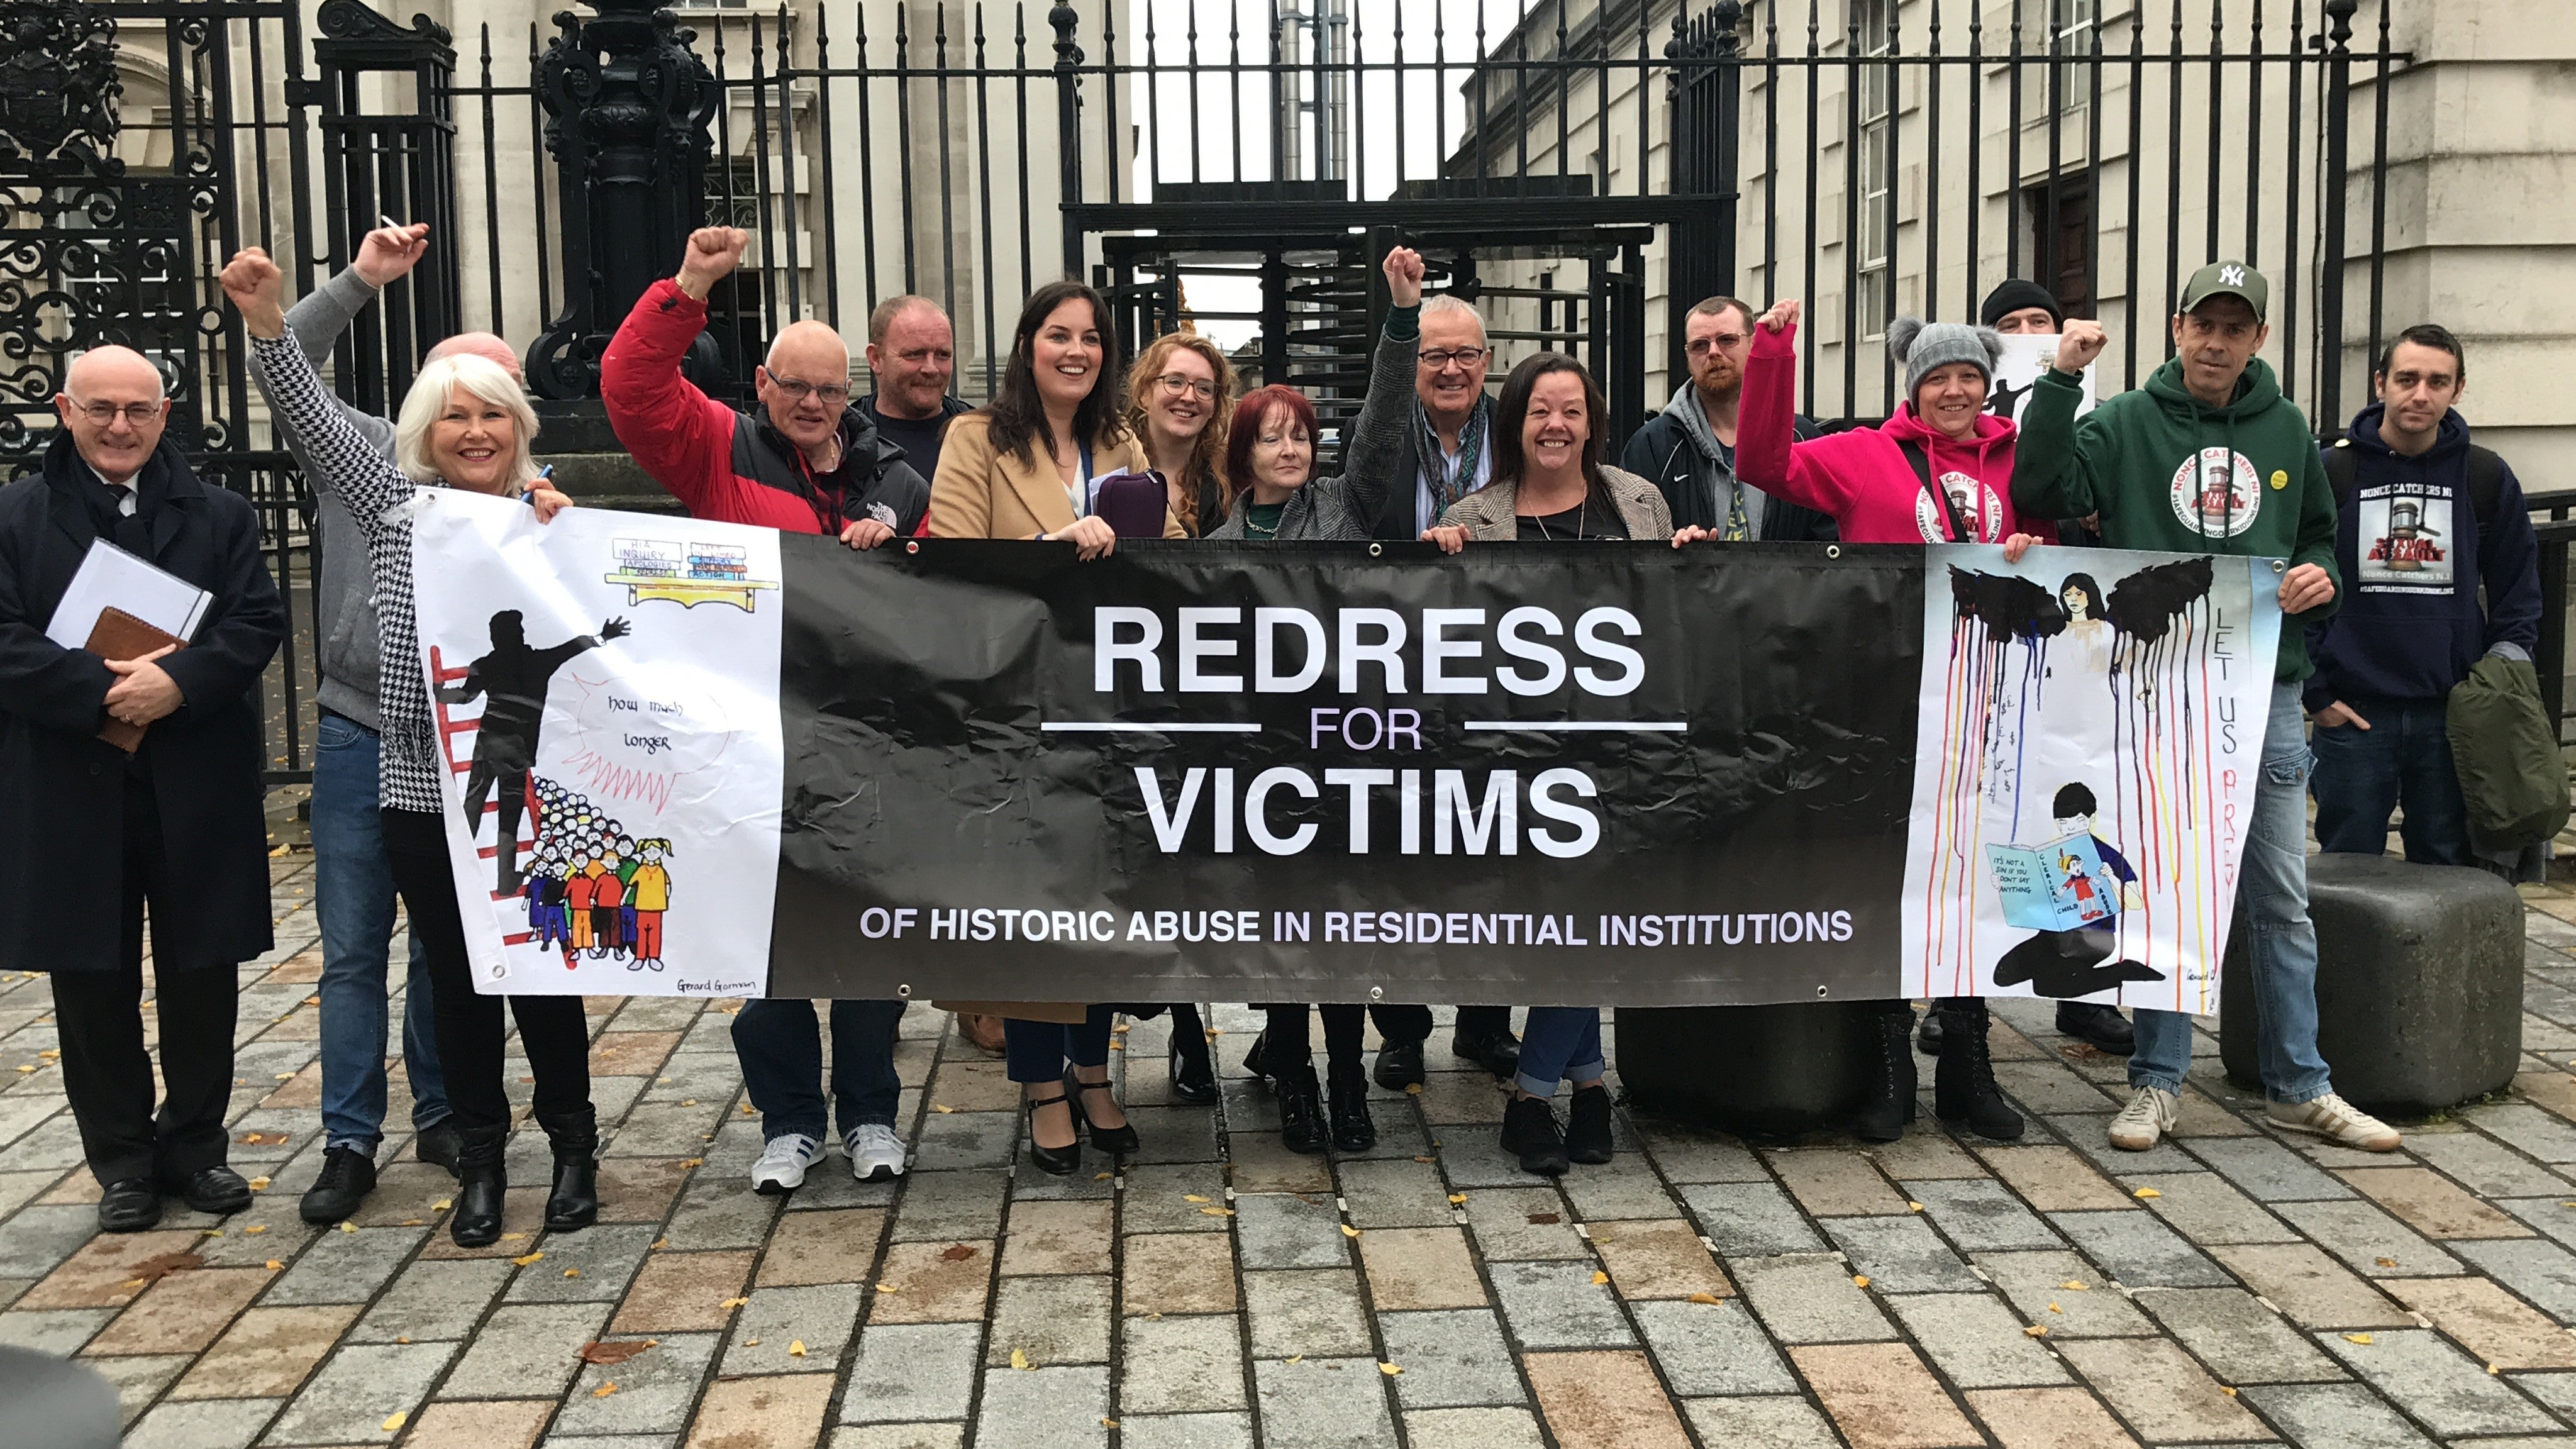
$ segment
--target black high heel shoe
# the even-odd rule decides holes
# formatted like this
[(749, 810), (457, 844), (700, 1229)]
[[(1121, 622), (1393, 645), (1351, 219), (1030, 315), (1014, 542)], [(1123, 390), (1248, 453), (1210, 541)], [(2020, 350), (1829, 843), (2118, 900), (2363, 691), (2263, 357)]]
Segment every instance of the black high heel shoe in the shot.
[(1052, 1097), (1028, 1097), (1027, 1102), (1030, 1124), (1028, 1145), (1030, 1161), (1042, 1171), (1053, 1176), (1066, 1176), (1077, 1170), (1081, 1162), (1081, 1133), (1077, 1124), (1072, 1142), (1062, 1147), (1049, 1147), (1036, 1141), (1035, 1117), (1046, 1106), (1068, 1103), (1068, 1115), (1078, 1124), (1078, 1105), (1072, 1103), (1068, 1095), (1062, 1092)]
[(1116, 1157), (1135, 1153), (1141, 1147), (1141, 1140), (1131, 1123), (1108, 1129), (1092, 1120), (1082, 1101), (1082, 1094), (1094, 1091), (1106, 1093), (1112, 1091), (1109, 1082), (1083, 1083), (1069, 1068), (1064, 1079), (1067, 1090), (1073, 1097), (1073, 1111), (1082, 1128), (1086, 1130), (1093, 1149)]

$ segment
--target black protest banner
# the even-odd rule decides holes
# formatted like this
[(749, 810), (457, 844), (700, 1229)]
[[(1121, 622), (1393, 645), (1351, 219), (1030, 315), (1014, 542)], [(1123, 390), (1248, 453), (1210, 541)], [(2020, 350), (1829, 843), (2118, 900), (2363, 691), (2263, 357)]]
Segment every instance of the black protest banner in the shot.
[(1673, 1004), (1894, 996), (1924, 643), (1922, 549), (1572, 544), (1473, 545), (1453, 559), (1422, 545), (1131, 544), (1088, 564), (1058, 546), (924, 540), (857, 557), (827, 539), (782, 538), (784, 612), (778, 698), (785, 766), (768, 991), (773, 995), (1089, 1001), (1284, 1000)]

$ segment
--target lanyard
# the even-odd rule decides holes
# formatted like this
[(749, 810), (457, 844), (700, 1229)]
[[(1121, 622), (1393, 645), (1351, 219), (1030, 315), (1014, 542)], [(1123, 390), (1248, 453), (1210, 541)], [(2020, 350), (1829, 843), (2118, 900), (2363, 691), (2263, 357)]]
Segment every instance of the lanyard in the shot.
[(1934, 483), (1928, 451), (1918, 440), (1901, 440), (1899, 445), (1913, 467), (1924, 490), (1934, 496), (1945, 520), (1948, 540), (1953, 542), (1978, 541), (1959, 512), (1955, 501), (1947, 491)]

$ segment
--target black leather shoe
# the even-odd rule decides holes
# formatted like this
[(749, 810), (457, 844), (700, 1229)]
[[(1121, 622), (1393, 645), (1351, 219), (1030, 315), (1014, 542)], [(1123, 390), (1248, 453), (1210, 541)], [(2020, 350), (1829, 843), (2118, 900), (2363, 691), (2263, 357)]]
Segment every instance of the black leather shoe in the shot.
[(557, 1117), (540, 1114), (537, 1121), (548, 1137), (553, 1157), (553, 1176), (543, 1218), (549, 1231), (574, 1231), (594, 1224), (598, 1211), (596, 1161), (599, 1144), (594, 1111), (587, 1109)]
[(1602, 1165), (1613, 1160), (1612, 1102), (1605, 1085), (1577, 1088), (1572, 1095), (1563, 1141), (1564, 1149), (1570, 1161), (1577, 1164)]
[(501, 1234), (507, 1186), (504, 1156), (508, 1129), (504, 1126), (460, 1129), (459, 1186), (450, 1223), (451, 1240), (461, 1248), (480, 1248), (498, 1241)]
[[(1042, 1171), (1053, 1176), (1066, 1176), (1078, 1169), (1081, 1162), (1081, 1129), (1071, 1121), (1072, 1106), (1069, 1093), (1048, 1097), (1033, 1097), (1028, 1100), (1030, 1131), (1028, 1143), (1029, 1160)], [(1061, 1147), (1049, 1147), (1038, 1142), (1035, 1135), (1035, 1118), (1045, 1107), (1067, 1104), (1069, 1123), (1073, 1128), (1073, 1141)]]
[(1912, 1006), (1900, 1001), (1882, 1002), (1870, 1026), (1873, 1050), (1864, 1067), (1871, 1086), (1853, 1124), (1854, 1135), (1867, 1142), (1892, 1142), (1902, 1138), (1904, 1126), (1915, 1119), (1917, 1112), (1918, 1070), (1907, 1044), (1913, 1021)]
[(2002, 1141), (2018, 1140), (2025, 1128), (2024, 1120), (2005, 1099), (1994, 1077), (1988, 1050), (1989, 1008), (1984, 998), (1962, 998), (1936, 1008), (1945, 1017), (1942, 1053), (1935, 1068), (1935, 1113), (1946, 1122), (1965, 1126), (1980, 1137)]
[(355, 1147), (342, 1146), (328, 1148), (315, 1184), (300, 1198), (299, 1215), (308, 1224), (327, 1225), (351, 1218), (378, 1182), (371, 1155)]
[(1185, 1103), (1203, 1105), (1217, 1102), (1221, 1094), (1216, 1082), (1205, 1037), (1200, 1035), (1196, 1051), (1188, 1050), (1185, 1038), (1176, 1030), (1170, 1047), (1168, 1059), (1170, 1090), (1174, 1099)]
[(1516, 1097), (1508, 1104), (1501, 1132), (1501, 1146), (1505, 1152), (1516, 1154), (1523, 1171), (1544, 1175), (1560, 1175), (1568, 1169), (1570, 1161), (1550, 1102), (1536, 1097)]
[(1936, 1006), (1924, 1013), (1921, 1023), (1915, 1034), (1916, 1049), (1923, 1055), (1936, 1057), (1940, 1055), (1944, 1029), (1941, 1011)]
[(1378, 1085), (1386, 1090), (1402, 1092), (1411, 1086), (1421, 1085), (1427, 1080), (1422, 1041), (1387, 1042), (1378, 1053), (1374, 1068), (1374, 1076)]
[(1378, 1133), (1368, 1106), (1367, 1083), (1353, 1062), (1347, 1071), (1339, 1067), (1334, 1068), (1328, 1090), (1328, 1117), (1334, 1149), (1340, 1153), (1362, 1153), (1372, 1150), (1378, 1142)]
[(217, 1215), (225, 1215), (243, 1210), (251, 1204), (252, 1192), (246, 1180), (229, 1166), (217, 1165), (198, 1170), (178, 1186), (178, 1194), (191, 1210)]
[(1323, 1152), (1328, 1133), (1319, 1082), (1309, 1064), (1302, 1072), (1292, 1068), (1282, 1070), (1274, 1080), (1282, 1129), (1283, 1145), (1289, 1150), (1303, 1155)]
[(2056, 1012), (2056, 1029), (2062, 1033), (2089, 1043), (2107, 1053), (2124, 1056), (2133, 1054), (2135, 1049), (2134, 1027), (2114, 1005), (2078, 1002), (2060, 1002)]
[(418, 1131), (413, 1145), (417, 1160), (446, 1168), (453, 1176), (458, 1170), (458, 1160), (462, 1149), (460, 1130), (451, 1118), (442, 1120)]
[(151, 1178), (129, 1178), (107, 1184), (97, 1207), (97, 1220), (100, 1231), (112, 1233), (132, 1233), (154, 1228), (162, 1218), (162, 1201), (156, 1184)]
[(1507, 1030), (1497, 1033), (1454, 1033), (1450, 1048), (1456, 1056), (1475, 1063), (1499, 1078), (1509, 1078), (1517, 1074), (1520, 1055), (1520, 1041)]

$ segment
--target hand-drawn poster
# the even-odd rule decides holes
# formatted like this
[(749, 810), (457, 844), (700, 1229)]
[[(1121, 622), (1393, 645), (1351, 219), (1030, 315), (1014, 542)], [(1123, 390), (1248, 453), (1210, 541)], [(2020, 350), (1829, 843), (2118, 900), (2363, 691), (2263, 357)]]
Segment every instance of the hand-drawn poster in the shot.
[(777, 858), (782, 747), (776, 705), (780, 618), (777, 534), (741, 526), (573, 508), (542, 525), (526, 505), (442, 490), (424, 492), (414, 528), (416, 602), (434, 720), (446, 761), (449, 841), (477, 989), (509, 993), (758, 995), (765, 989)]
[[(2020, 424), (2036, 380), (2054, 364), (2058, 340), (2054, 334), (2014, 334), (2002, 336), (2003, 353), (1996, 363), (1986, 411)], [(2095, 405), (2095, 365), (2088, 365), (2081, 375), (2083, 391), (2075, 413), (2079, 418), (2091, 411)]]
[(1940, 546), (1927, 551), (1923, 682), (1903, 923), (1905, 990), (1910, 996), (2027, 995), (2206, 1013), (2213, 1010), (2263, 744), (2281, 620), (2271, 560), (2039, 548), (2013, 566), (1992, 546)]

